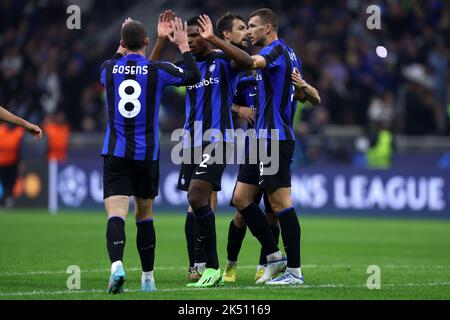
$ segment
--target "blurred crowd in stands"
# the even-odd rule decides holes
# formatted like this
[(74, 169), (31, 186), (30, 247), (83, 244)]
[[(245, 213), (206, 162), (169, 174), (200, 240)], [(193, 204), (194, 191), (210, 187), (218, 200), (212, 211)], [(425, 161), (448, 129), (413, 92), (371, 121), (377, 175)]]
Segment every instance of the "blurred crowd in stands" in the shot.
[[(264, 6), (273, 8), (280, 16), (280, 35), (295, 50), (302, 60), (306, 80), (318, 88), (322, 98), (322, 104), (314, 108), (308, 105), (300, 105), (296, 117), (296, 130), (299, 135), (320, 132), (324, 124), (357, 125), (366, 128), (376, 124), (401, 134), (418, 135), (449, 135), (450, 108), (448, 94), (449, 81), (450, 33), (450, 2), (446, 0), (359, 1), (355, 0), (330, 1), (302, 0), (298, 1), (268, 1)], [(100, 64), (113, 55), (118, 45), (118, 34), (106, 45), (99, 45), (93, 40), (103, 27), (119, 17), (138, 1), (93, 1), (89, 12), (83, 13), (81, 30), (66, 29), (67, 4), (58, 0), (1, 0), (0, 5), (0, 104), (35, 123), (43, 123), (52, 119), (68, 123), (72, 131), (95, 132), (104, 130), (104, 105), (103, 90), (98, 81)], [(161, 129), (168, 132), (184, 123), (184, 90), (170, 88), (175, 94), (166, 95), (162, 102)], [(209, 14), (215, 19), (226, 12), (238, 8), (242, 1), (204, 0), (190, 0), (183, 5)], [(368, 30), (366, 26), (368, 15), (365, 10), (370, 3), (381, 6), (381, 30)], [(384, 60), (376, 55), (375, 48), (380, 45), (387, 47), (388, 55)], [(262, 1), (245, 1), (246, 7), (257, 9), (262, 6)], [(176, 59), (173, 52), (169, 50), (165, 57)], [(153, 25), (146, 28), (155, 31)]]

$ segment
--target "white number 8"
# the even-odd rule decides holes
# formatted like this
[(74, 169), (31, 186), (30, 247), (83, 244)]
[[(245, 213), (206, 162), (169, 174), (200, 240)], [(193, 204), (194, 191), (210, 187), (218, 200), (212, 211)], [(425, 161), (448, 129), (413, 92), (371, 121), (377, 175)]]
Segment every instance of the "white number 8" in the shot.
[[(126, 118), (132, 118), (136, 117), (139, 113), (141, 109), (141, 104), (138, 99), (140, 96), (142, 91), (141, 87), (137, 81), (129, 79), (122, 82), (119, 87), (118, 92), (121, 99), (118, 105), (118, 109), (121, 115)], [(132, 110), (126, 110), (125, 106), (130, 102), (133, 106)], [(134, 90), (131, 94), (126, 93), (126, 89), (130, 87)]]

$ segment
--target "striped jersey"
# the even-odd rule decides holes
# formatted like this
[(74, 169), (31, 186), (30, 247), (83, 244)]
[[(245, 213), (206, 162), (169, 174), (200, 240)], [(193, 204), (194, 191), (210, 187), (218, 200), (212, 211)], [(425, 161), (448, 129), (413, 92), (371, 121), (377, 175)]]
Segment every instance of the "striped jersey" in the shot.
[[(251, 72), (245, 71), (240, 74), (238, 83), (236, 93), (233, 99), (233, 103), (239, 106), (244, 107), (248, 107), (255, 111), (256, 93), (257, 95), (256, 84), (256, 80), (254, 76)], [(253, 124), (247, 123), (247, 128), (253, 128)]]
[(187, 74), (184, 70), (168, 62), (152, 62), (139, 54), (130, 54), (126, 56), (104, 62), (101, 68), (101, 82), (106, 89), (106, 103), (107, 125), (103, 146), (101, 154), (136, 160), (157, 160), (159, 155), (159, 141), (158, 137), (159, 127), (158, 121), (160, 101), (165, 87), (169, 85), (183, 85)]
[[(189, 135), (185, 136), (184, 143), (184, 147), (201, 146), (207, 143), (217, 141), (222, 141), (221, 136), (225, 142), (233, 142), (233, 134), (230, 132), (227, 133), (227, 129), (233, 129), (233, 124), (231, 108), (233, 98), (239, 78), (239, 70), (235, 70), (231, 65), (231, 61), (222, 51), (215, 51), (204, 57), (195, 56), (201, 75), (201, 81), (194, 85), (187, 86), (186, 103), (186, 120), (184, 128)], [(180, 62), (175, 64), (182, 67), (184, 63)]]
[[(253, 71), (243, 71), (240, 75), (235, 96), (234, 95), (233, 103), (241, 107), (249, 108), (255, 111), (256, 93), (257, 95), (256, 84), (256, 80), (252, 72)], [(247, 122), (244, 123), (240, 122), (240, 128), (244, 130), (252, 129), (254, 128), (254, 124)], [(249, 143), (249, 137), (246, 137), (245, 142), (245, 156), (248, 157), (250, 148)]]
[[(296, 109), (296, 101), (294, 101), (294, 93), (295, 89), (292, 82), (291, 75), (295, 67), (302, 73), (301, 61), (290, 47), (287, 46), (283, 40), (276, 40), (264, 48), (257, 54), (265, 57), (267, 65), (265, 69), (258, 69), (256, 77), (258, 90), (257, 101), (257, 117), (255, 129), (257, 130), (259, 138), (264, 138), (280, 140), (295, 140), (295, 136), (292, 127), (293, 120)], [(271, 129), (278, 129), (278, 134), (271, 135)]]

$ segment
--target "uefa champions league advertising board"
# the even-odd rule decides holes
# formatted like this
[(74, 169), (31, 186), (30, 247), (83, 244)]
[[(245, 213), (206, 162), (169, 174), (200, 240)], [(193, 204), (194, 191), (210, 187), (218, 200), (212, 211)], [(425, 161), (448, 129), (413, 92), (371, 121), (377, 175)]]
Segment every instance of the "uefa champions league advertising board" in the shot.
[[(450, 171), (434, 169), (418, 171), (406, 166), (403, 170), (398, 169), (382, 170), (355, 169), (351, 167), (331, 167), (320, 165), (295, 170), (292, 180), (292, 204), (299, 209), (299, 213), (355, 215), (359, 214), (375, 216), (379, 215), (405, 217), (417, 216), (450, 218)], [(90, 157), (79, 157), (73, 156), (65, 163), (49, 167), (49, 208), (53, 211), (64, 209), (94, 209), (103, 210), (102, 159), (99, 155)], [(178, 190), (177, 185), (179, 167), (161, 159), (160, 164), (160, 179), (159, 196), (155, 199), (156, 211), (161, 210), (172, 212), (185, 212), (187, 205), (186, 193)], [(233, 211), (229, 204), (235, 184), (237, 172), (237, 165), (229, 165), (225, 172), (222, 181), (222, 191), (218, 193), (218, 201), (219, 211)]]

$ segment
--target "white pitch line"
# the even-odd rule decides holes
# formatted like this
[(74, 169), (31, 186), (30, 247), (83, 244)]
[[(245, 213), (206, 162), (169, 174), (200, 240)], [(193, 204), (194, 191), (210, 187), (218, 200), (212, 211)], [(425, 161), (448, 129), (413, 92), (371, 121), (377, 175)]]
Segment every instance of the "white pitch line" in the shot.
[[(40, 271), (9, 272), (0, 272), (0, 277), (17, 276), (51, 275), (56, 274), (67, 274), (65, 270), (42, 270)], [(399, 269), (407, 268), (412, 269), (450, 269), (450, 265), (394, 265), (380, 265), (380, 268)], [(302, 268), (304, 269), (321, 268), (367, 268), (368, 265), (346, 265), (342, 264), (328, 265), (323, 265), (311, 264), (309, 265), (303, 265)], [(81, 269), (81, 273), (106, 273), (111, 270), (106, 268), (104, 269), (87, 269), (85, 270)], [(174, 271), (186, 270), (186, 267), (164, 267), (155, 267), (155, 271), (162, 270), (176, 270)], [(142, 270), (138, 267), (129, 268), (125, 267), (125, 271), (136, 272)], [(239, 269), (254, 269), (257, 267), (253, 265), (247, 265), (243, 266), (238, 266)]]
[[(43, 275), (62, 274), (66, 274), (66, 270), (43, 270), (41, 271), (15, 272), (4, 272), (0, 273), (0, 277), (3, 276), (22, 276)], [(87, 269), (85, 270), (81, 269), (81, 273), (97, 273), (110, 272), (110, 268), (106, 269)], [(162, 270), (186, 270), (186, 267), (155, 267), (155, 271)], [(133, 272), (142, 270), (141, 268), (135, 267), (130, 268), (125, 266), (125, 271)], [(239, 266), (239, 269), (256, 269), (256, 266), (252, 266)], [(315, 265), (305, 265), (304, 268), (313, 268), (318, 267)]]
[[(335, 284), (321, 284), (317, 285), (307, 285), (284, 287), (255, 286), (235, 287), (226, 287), (228, 286), (211, 288), (171, 288), (161, 289), (152, 294), (156, 294), (159, 292), (190, 292), (202, 290), (220, 290), (218, 291), (227, 290), (265, 290), (288, 289), (296, 288), (301, 289), (335, 288), (366, 288), (366, 285), (357, 285)], [(106, 293), (106, 290), (96, 289), (91, 289), (89, 290), (77, 290), (43, 291), (45, 290), (37, 291), (37, 290), (25, 292), (0, 292), (0, 297), (17, 296), (54, 295), (75, 294)], [(450, 286), (450, 282), (431, 282), (429, 283), (414, 283), (396, 284), (392, 283), (388, 284), (382, 284), (382, 287), (417, 287), (440, 286)], [(130, 289), (125, 289), (125, 293), (141, 292), (140, 290)]]

